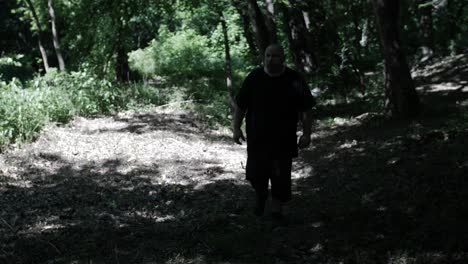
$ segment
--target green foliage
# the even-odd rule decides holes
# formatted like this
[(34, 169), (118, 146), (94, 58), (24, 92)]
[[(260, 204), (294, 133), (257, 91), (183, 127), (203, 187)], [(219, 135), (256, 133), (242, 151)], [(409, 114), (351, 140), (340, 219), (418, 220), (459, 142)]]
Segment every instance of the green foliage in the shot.
[(180, 81), (193, 80), (203, 77), (212, 77), (219, 76), (223, 65), (221, 60), (209, 45), (209, 39), (205, 36), (199, 35), (192, 29), (188, 28), (175, 32), (170, 32), (166, 27), (162, 27), (159, 32), (158, 40), (153, 40), (149, 47), (129, 53), (129, 61), (131, 68), (137, 71), (144, 76), (161, 76), (167, 78), (173, 83), (180, 83)]
[(227, 94), (222, 92), (212, 93), (211, 96), (212, 99), (208, 101), (203, 101), (200, 103), (195, 104), (195, 109), (199, 115), (202, 121), (203, 121), (208, 125), (213, 127), (217, 125), (226, 126), (230, 126), (231, 122), (229, 115), (229, 103)]
[(25, 54), (11, 54), (9, 55), (5, 55), (0, 57), (0, 79), (8, 82), (12, 80), (13, 78), (26, 79), (27, 76), (32, 74), (31, 66), (29, 65), (28, 58), (25, 58)]
[(21, 54), (16, 54), (15, 56), (11, 57), (0, 57), (0, 66), (12, 66), (21, 67), (21, 62), (17, 61), (23, 57), (25, 56)]
[(145, 48), (147, 49), (140, 49), (133, 51), (129, 54), (129, 66), (134, 70), (141, 74), (145, 80), (155, 75), (156, 69), (156, 62), (153, 57), (153, 55), (150, 48)]
[(1, 91), (0, 102), (0, 146), (11, 143), (15, 141), (31, 140), (44, 125), (47, 120), (47, 110), (49, 102), (43, 101), (44, 98), (47, 98), (51, 91), (47, 90), (43, 91), (34, 89), (25, 90), (19, 81), (14, 79), (9, 83), (1, 82), (0, 87)]
[[(317, 58), (319, 69), (309, 77), (313, 87), (328, 88), (327, 97), (349, 97), (356, 93), (362, 93), (363, 86), (360, 82), (360, 77), (366, 73), (375, 71), (378, 65), (383, 60), (380, 50), (378, 38), (373, 17), (372, 4), (368, 1), (346, 1), (342, 3), (334, 1), (326, 1), (310, 7), (310, 17), (318, 20), (311, 24), (312, 37), (315, 43), (314, 52)], [(369, 82), (364, 82), (365, 89), (369, 90), (371, 86)]]
[(60, 90), (68, 94), (78, 114), (83, 115), (94, 115), (100, 113), (105, 113), (110, 112), (111, 109), (115, 109), (118, 104), (119, 106), (117, 91), (108, 80), (101, 80), (87, 72), (72, 72), (70, 74), (52, 71), (41, 78), (37, 78), (33, 83), (33, 87), (40, 89), (44, 89), (48, 88)]
[(418, 8), (432, 8), (433, 4), (433, 1), (431, 0), (432, 1), (428, 1), (424, 3), (420, 4), (418, 4)]
[[(170, 26), (161, 26), (157, 36), (146, 48), (135, 50), (129, 54), (129, 66), (143, 76), (145, 80), (152, 79), (165, 80), (166, 86), (183, 91), (186, 99), (194, 99), (197, 103), (196, 110), (211, 124), (217, 123), (228, 124), (228, 112), (225, 63), (224, 37), (221, 26), (217, 18), (218, 14), (206, 6), (203, 6), (187, 10), (183, 8), (176, 12), (176, 16), (179, 20), (172, 31)], [(251, 67), (248, 59), (249, 53), (247, 44), (243, 37), (243, 32), (239, 16), (233, 8), (228, 8), (224, 11), (227, 20), (234, 88), (238, 88)], [(212, 16), (209, 20), (205, 19), (208, 14)]]
[(69, 59), (67, 63), (79, 67), (85, 66), (101, 76), (111, 77), (115, 74), (114, 70), (117, 63), (116, 54), (119, 49), (123, 49), (124, 53), (134, 50), (146, 45), (155, 35), (162, 19), (162, 15), (171, 16), (171, 7), (172, 1), (124, 0), (113, 1), (103, 0), (84, 0), (82, 1), (72, 1), (63, 7), (65, 10), (61, 13), (66, 17), (63, 21), (67, 24), (62, 27), (65, 32), (62, 41), (72, 55)]
[[(226, 100), (224, 38), (217, 11), (222, 10), (227, 23), (233, 76), (234, 89), (238, 88), (249, 70), (255, 66), (245, 38), (243, 22), (232, 1), (215, 1), (197, 0), (193, 1), (107, 0), (54, 0), (61, 45), (69, 74), (53, 72), (42, 78), (37, 78), (23, 90), (49, 88), (58, 102), (65, 100), (57, 94), (66, 94), (73, 106), (72, 114), (93, 115), (143, 103), (158, 104), (163, 99), (150, 86), (139, 84), (124, 86), (112, 84), (107, 80), (115, 80), (117, 66), (125, 66), (128, 52), (130, 67), (148, 82), (162, 82), (165, 86), (186, 91), (186, 97), (206, 104), (201, 111), (217, 110), (220, 116), (227, 116), (227, 107), (220, 107)], [(308, 26), (313, 50), (318, 62), (318, 70), (307, 77), (313, 87), (327, 88), (326, 100), (337, 97), (354, 98), (365, 89), (366, 94), (382, 93), (381, 63), (382, 59), (371, 1), (340, 1), (294, 1), (293, 8), (299, 9), (309, 16)], [(421, 10), (432, 9), (435, 56), (464, 52), (468, 43), (467, 32), (468, 9), (464, 1), (401, 1), (401, 13), (402, 43), (410, 61), (416, 61), (416, 54), (422, 43), (420, 26)], [(9, 86), (14, 76), (22, 81), (33, 78), (33, 71), (40, 72), (42, 67), (37, 41), (38, 37), (37, 26), (33, 21), (32, 11), (25, 0), (0, 1), (0, 21), (2, 25), (0, 45), (0, 78)], [(52, 67), (56, 66), (47, 6), (47, 1), (31, 0), (44, 34), (43, 44)], [(287, 49), (287, 54), (291, 55), (280, 11), (276, 11), (275, 16), (279, 40)], [(49, 110), (59, 120), (66, 120), (70, 114), (65, 109), (59, 110), (51, 101)], [(260, 8), (265, 12), (265, 3), (259, 0)], [(379, 78), (368, 78), (377, 71)], [(363, 75), (364, 85), (358, 81)]]
[(76, 114), (86, 116), (90, 116), (110, 112), (139, 104), (158, 104), (163, 102), (157, 91), (152, 87), (143, 84), (117, 85), (105, 79), (100, 79), (95, 75), (85, 71), (66, 73), (52, 71), (43, 77), (35, 79), (32, 86), (41, 89), (50, 88), (52, 89), (61, 90), (63, 94), (67, 94), (72, 102)]

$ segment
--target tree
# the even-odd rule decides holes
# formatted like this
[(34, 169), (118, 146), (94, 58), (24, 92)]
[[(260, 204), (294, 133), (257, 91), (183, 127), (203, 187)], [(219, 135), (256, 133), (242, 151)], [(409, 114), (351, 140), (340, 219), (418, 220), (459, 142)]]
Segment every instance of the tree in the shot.
[(257, 59), (260, 58), (259, 52), (255, 44), (255, 38), (252, 30), (250, 18), (248, 13), (248, 9), (247, 4), (243, 1), (236, 0), (232, 0), (232, 3), (239, 15), (240, 16), (243, 30), (243, 34), (245, 38), (249, 48), (250, 54)]
[(250, 17), (250, 21), (252, 22), (252, 27), (259, 52), (259, 54), (263, 61), (264, 52), (267, 47), (270, 43), (276, 42), (276, 28), (272, 32), (272, 28), (269, 29), (266, 23), (265, 17), (261, 11), (256, 0), (248, 0), (248, 13)]
[(468, 7), (468, 1), (460, 1), (448, 0), (446, 1), (441, 1), (445, 4), (447, 20), (448, 20), (446, 27), (447, 31), (447, 39), (450, 43), (449, 44), (450, 50), (451, 48), (451, 53), (457, 53), (461, 51), (461, 47), (457, 47), (456, 43), (457, 41), (457, 37), (463, 38), (465, 46), (466, 47), (467, 40), (466, 39), (466, 26), (463, 33), (463, 25), (467, 24), (466, 23), (468, 12), (464, 10)]
[(307, 13), (303, 13), (297, 6), (288, 7), (285, 3), (280, 3), (279, 6), (283, 16), (283, 23), (289, 43), (290, 48), (293, 54), (293, 60), (297, 69), (303, 73), (310, 74), (313, 70), (317, 68), (317, 62), (312, 50), (312, 41), (309, 35), (306, 22), (304, 18), (308, 17)]
[(35, 8), (31, 0), (24, 0), (32, 16), (32, 20), (34, 24), (38, 34), (38, 44), (42, 59), (44, 67), (44, 69), (46, 73), (48, 72), (50, 67), (49, 66), (47, 54), (46, 49), (45, 49), (43, 44), (45, 39), (45, 36), (42, 25), (40, 21)]
[(53, 0), (48, 0), (48, 12), (50, 16), (51, 20), (52, 35), (53, 39), (53, 43), (56, 53), (57, 59), (59, 64), (59, 68), (61, 71), (65, 71), (65, 63), (62, 54), (60, 46), (58, 34), (57, 30), (56, 21), (55, 11), (53, 5)]
[(432, 1), (427, 3), (427, 0), (418, 0), (419, 25), (421, 34), (420, 38), (421, 38), (422, 45), (421, 45), (423, 60), (425, 60), (432, 56), (434, 47), (433, 42), (433, 23), (432, 14), (433, 8)]
[(413, 117), (419, 112), (420, 104), (405, 56), (402, 50), (399, 35), (399, 25), (398, 21), (399, 13), (399, 0), (373, 0), (374, 9), (377, 19), (377, 23), (385, 64), (385, 91), (387, 99), (387, 105), (391, 111), (392, 115), (396, 117), (403, 118)]
[(231, 116), (234, 116), (235, 108), (236, 106), (234, 98), (233, 79), (231, 59), (230, 53), (230, 49), (228, 33), (227, 25), (225, 17), (222, 11), (218, 9), (218, 14), (220, 19), (221, 27), (222, 25), (223, 36), (225, 51), (225, 62), (226, 80), (226, 84), (228, 92), (229, 104), (230, 112)]
[(69, 50), (67, 62), (75, 67), (89, 67), (100, 76), (112, 78), (120, 82), (125, 82), (135, 77), (129, 69), (128, 60), (128, 52), (148, 44), (154, 37), (159, 28), (162, 14), (170, 18), (173, 1), (127, 0), (82, 0), (80, 1), (70, 1), (67, 7), (67, 16), (64, 20), (67, 26), (63, 35), (62, 42)]
[(277, 29), (275, 21), (275, 9), (273, 0), (265, 0), (266, 10), (265, 23), (268, 30), (269, 40), (270, 43), (274, 43), (278, 42)]

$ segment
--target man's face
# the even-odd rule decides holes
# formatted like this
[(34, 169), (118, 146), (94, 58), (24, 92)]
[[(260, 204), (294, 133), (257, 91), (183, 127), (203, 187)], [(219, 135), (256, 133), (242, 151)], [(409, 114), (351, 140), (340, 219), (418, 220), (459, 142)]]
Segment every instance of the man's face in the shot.
[(284, 64), (284, 53), (280, 46), (269, 46), (266, 50), (265, 52), (264, 61), (265, 66), (270, 73), (279, 73), (283, 70)]

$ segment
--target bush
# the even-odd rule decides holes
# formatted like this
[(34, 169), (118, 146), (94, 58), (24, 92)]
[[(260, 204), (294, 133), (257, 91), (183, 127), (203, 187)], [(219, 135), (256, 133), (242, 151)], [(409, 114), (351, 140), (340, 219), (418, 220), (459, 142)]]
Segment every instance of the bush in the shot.
[[(166, 86), (177, 89), (184, 94), (184, 99), (196, 100), (197, 104), (196, 110), (200, 112), (201, 116), (206, 116), (209, 123), (227, 124), (228, 108), (226, 97), (228, 92), (226, 87), (224, 43), (222, 29), (220, 25), (209, 34), (202, 34), (195, 29), (183, 25), (180, 29), (174, 32), (169, 31), (167, 27), (161, 27), (157, 37), (146, 48), (133, 51), (129, 55), (129, 64), (131, 69), (136, 71), (143, 76), (145, 80), (152, 79), (163, 80)], [(252, 66), (248, 65), (247, 58), (249, 54), (247, 45), (242, 39), (242, 28), (235, 26), (234, 22), (230, 24), (229, 31), (234, 87), (238, 88)]]
[(117, 89), (109, 81), (100, 79), (87, 72), (75, 72), (69, 73), (57, 72), (56, 70), (52, 70), (42, 77), (36, 78), (32, 83), (32, 88), (45, 91), (49, 89), (52, 89), (58, 93), (57, 95), (65, 96), (72, 102), (74, 113), (85, 116), (95, 115), (99, 113), (107, 113), (121, 105)]
[(42, 91), (34, 90), (25, 90), (17, 79), (13, 79), (9, 84), (3, 82), (1, 86), (0, 103), (0, 145), (5, 145), (16, 141), (31, 140), (43, 126), (47, 120), (47, 116), (46, 103), (41, 102), (41, 99), (47, 96), (42, 96)]
[(209, 46), (209, 38), (198, 34), (195, 30), (186, 28), (176, 32), (170, 32), (166, 27), (162, 27), (159, 32), (158, 40), (153, 40), (148, 47), (134, 51), (129, 54), (129, 62), (131, 69), (135, 70), (143, 76), (148, 77), (154, 77), (159, 76), (167, 78), (173, 84), (179, 84), (188, 80), (195, 80), (204, 77), (215, 78), (223, 75), (224, 72), (223, 57), (218, 56), (215, 50)]

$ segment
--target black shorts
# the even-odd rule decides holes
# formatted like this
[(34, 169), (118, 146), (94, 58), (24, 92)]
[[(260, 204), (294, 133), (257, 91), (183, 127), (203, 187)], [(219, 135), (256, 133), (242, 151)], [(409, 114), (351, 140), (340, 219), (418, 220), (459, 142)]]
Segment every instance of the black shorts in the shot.
[(292, 157), (271, 157), (267, 155), (258, 155), (248, 154), (246, 170), (246, 178), (251, 184), (253, 188), (254, 188), (259, 199), (267, 199), (269, 182), (271, 181), (271, 191), (272, 197), (282, 202), (288, 202), (291, 198), (291, 179)]

